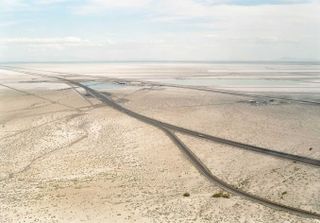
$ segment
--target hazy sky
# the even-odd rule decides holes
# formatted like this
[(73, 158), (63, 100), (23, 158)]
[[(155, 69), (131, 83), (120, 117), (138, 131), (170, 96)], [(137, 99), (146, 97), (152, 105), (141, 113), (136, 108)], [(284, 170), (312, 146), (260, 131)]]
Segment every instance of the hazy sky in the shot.
[(63, 61), (104, 60), (280, 60), (320, 60), (320, 0), (201, 0), (0, 0), (0, 61)]

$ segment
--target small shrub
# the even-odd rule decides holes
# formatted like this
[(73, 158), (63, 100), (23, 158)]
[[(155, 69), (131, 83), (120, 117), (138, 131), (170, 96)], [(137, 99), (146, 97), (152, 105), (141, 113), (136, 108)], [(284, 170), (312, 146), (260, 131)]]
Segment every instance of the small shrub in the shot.
[(285, 194), (286, 196), (287, 192), (288, 191), (285, 191), (281, 193), (281, 199), (285, 198), (284, 197)]
[(225, 192), (220, 192), (222, 191), (218, 192), (212, 195), (213, 198), (222, 198), (220, 197), (225, 198), (230, 198), (230, 194)]
[(191, 194), (187, 192), (182, 195), (185, 197), (189, 197), (190, 195)]

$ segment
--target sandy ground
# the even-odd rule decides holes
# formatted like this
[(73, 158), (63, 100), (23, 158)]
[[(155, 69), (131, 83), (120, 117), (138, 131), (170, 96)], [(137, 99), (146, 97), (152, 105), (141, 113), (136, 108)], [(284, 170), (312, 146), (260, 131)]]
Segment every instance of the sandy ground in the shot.
[[(299, 217), (256, 204), (234, 195), (227, 198), (216, 198), (212, 196), (221, 191), (218, 187), (208, 182), (162, 131), (132, 118), (102, 104), (92, 97), (87, 97), (64, 84), (43, 82), (48, 80), (1, 70), (1, 83), (14, 88), (0, 87), (0, 222), (269, 222), (320, 222), (320, 221)], [(112, 97), (124, 106), (149, 116), (185, 127), (226, 138), (319, 159), (320, 155), (320, 113), (319, 106), (307, 105), (277, 101), (264, 105), (252, 105), (247, 98), (190, 90), (159, 87), (132, 87), (110, 90)], [(231, 184), (251, 193), (292, 206), (320, 213), (320, 169), (309, 166), (260, 155), (182, 135), (177, 134), (204, 162), (214, 174)], [(187, 192), (189, 197), (183, 196)]]

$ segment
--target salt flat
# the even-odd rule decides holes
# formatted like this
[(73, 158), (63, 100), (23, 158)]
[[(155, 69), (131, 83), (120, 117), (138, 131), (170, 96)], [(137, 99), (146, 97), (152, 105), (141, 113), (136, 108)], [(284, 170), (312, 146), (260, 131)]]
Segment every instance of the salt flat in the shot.
[[(159, 129), (146, 124), (103, 104), (83, 90), (49, 77), (30, 76), (31, 72), (54, 75), (88, 84), (88, 80), (98, 82), (98, 86), (89, 82), (88, 86), (103, 92), (122, 106), (149, 117), (216, 136), (320, 160), (320, 105), (300, 101), (320, 102), (317, 86), (319, 78), (319, 65), (255, 65), (167, 64), (15, 64), (8, 70), (1, 68), (0, 87), (0, 184), (2, 189), (0, 193), (0, 219), (4, 222), (298, 222), (320, 222), (315, 219), (298, 216), (261, 205), (227, 192), (227, 197), (212, 196), (224, 191), (216, 185), (209, 182), (167, 136)], [(178, 137), (197, 155), (216, 176), (238, 188), (273, 201), (297, 208), (319, 213), (320, 168), (277, 158), (207, 141), (177, 133)], [(266, 91), (257, 86), (247, 89), (223, 85), (218, 89), (240, 91), (240, 95), (148, 84), (153, 78), (179, 80), (206, 77), (263, 79), (265, 74), (269, 78), (298, 79), (304, 90), (294, 89), (284, 86)], [(29, 74), (18, 72), (17, 67), (27, 68)], [(201, 86), (205, 89), (215, 89), (212, 85)], [(310, 79), (316, 88), (308, 88)], [(268, 97), (292, 98), (296, 101)], [(124, 83), (114, 82), (119, 79), (129, 81)], [(249, 96), (253, 92), (262, 96)]]

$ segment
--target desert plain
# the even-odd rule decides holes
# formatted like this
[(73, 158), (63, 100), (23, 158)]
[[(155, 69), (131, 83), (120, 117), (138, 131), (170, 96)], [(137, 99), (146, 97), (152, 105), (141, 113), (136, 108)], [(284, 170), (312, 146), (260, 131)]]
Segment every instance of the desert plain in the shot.
[[(123, 107), (145, 116), (181, 127), (212, 135), (217, 137), (316, 160), (320, 160), (320, 65), (298, 64), (142, 64), (135, 63), (94, 64), (5, 64), (0, 66), (0, 222), (207, 222), (293, 222), (320, 222), (317, 218), (303, 216), (266, 206), (226, 190), (207, 179), (188, 157), (165, 132), (158, 128), (128, 115), (103, 102), (86, 90), (62, 79), (75, 81), (96, 90)], [(239, 189), (277, 203), (314, 213), (320, 213), (320, 167), (251, 151), (175, 132), (176, 137), (184, 143), (206, 166), (218, 178)]]

